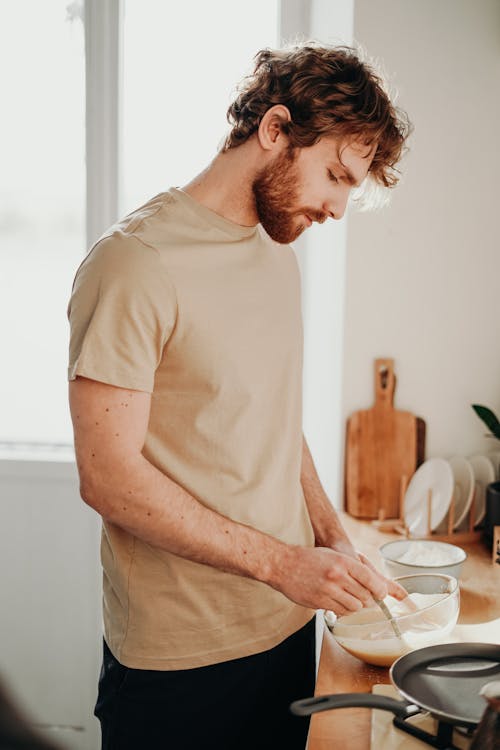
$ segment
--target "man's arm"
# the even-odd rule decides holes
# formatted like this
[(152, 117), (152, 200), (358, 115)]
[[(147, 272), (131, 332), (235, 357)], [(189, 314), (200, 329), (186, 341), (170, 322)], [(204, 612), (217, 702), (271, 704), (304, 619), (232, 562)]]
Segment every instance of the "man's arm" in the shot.
[(316, 470), (312, 456), (304, 436), (303, 437), (302, 462), (301, 469), (301, 482), (315, 536), (316, 546), (337, 548), (337, 544), (347, 554), (357, 554), (344, 529), (337, 514), (330, 501), (322, 485)]
[(304, 436), (303, 443), (301, 473), (301, 482), (310, 518), (315, 535), (316, 546), (327, 547), (360, 560), (387, 583), (389, 593), (399, 599), (404, 598), (406, 594), (399, 585), (384, 577), (378, 572), (370, 561), (362, 554), (356, 551), (345, 530), (322, 485), (316, 470), (312, 456)]
[(221, 570), (261, 581), (278, 590), (294, 602), (313, 609), (330, 609), (340, 614), (355, 610), (371, 601), (371, 596), (382, 598), (388, 593), (386, 584), (357, 559), (326, 548), (310, 548), (287, 544), (258, 530), (232, 520), (205, 506), (175, 482), (152, 465), (142, 454), (149, 419), (151, 396), (147, 393), (119, 388), (80, 377), (70, 383), (69, 392), (75, 439), (75, 446), (82, 498), (104, 518), (150, 544), (196, 562), (209, 565)]

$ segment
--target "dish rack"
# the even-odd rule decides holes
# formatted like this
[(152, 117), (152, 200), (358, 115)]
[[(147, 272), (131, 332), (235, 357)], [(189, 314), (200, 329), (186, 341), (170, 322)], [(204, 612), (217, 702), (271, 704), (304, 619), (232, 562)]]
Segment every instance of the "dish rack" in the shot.
[[(470, 543), (480, 541), (482, 536), (481, 531), (474, 528), (474, 514), (476, 498), (476, 489), (474, 489), (472, 501), (467, 514), (467, 522), (465, 530), (453, 530), (455, 515), (455, 497), (453, 493), (448, 512), (445, 532), (432, 530), (431, 525), (432, 499), (432, 489), (429, 489), (427, 495), (427, 513), (426, 534), (416, 537), (412, 535), (412, 539), (428, 539), (453, 543)], [(400, 484), (399, 507), (399, 518), (385, 519), (383, 509), (379, 510), (379, 517), (371, 523), (382, 531), (394, 531), (408, 538), (410, 537), (410, 532), (404, 520), (404, 500), (409, 481), (408, 477), (402, 475)]]

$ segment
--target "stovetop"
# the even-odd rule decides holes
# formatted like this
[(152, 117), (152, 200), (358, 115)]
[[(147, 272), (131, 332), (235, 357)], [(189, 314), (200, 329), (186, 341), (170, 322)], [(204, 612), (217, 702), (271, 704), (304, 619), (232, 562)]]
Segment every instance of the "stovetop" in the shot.
[[(370, 750), (428, 750), (432, 746), (416, 738), (407, 732), (395, 726), (393, 722), (394, 714), (388, 711), (372, 710)], [(427, 732), (433, 736), (437, 736), (438, 728), (438, 722), (427, 713), (420, 713), (407, 720), (412, 725)], [(453, 746), (461, 750), (469, 750), (472, 739), (465, 735), (465, 730), (454, 728), (451, 739)], [(372, 693), (401, 699), (396, 690), (390, 685), (374, 685)]]

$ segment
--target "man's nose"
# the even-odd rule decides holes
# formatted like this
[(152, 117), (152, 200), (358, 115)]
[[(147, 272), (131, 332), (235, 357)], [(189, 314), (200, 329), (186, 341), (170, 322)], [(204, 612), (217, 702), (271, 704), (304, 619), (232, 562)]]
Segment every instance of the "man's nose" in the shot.
[(329, 216), (335, 220), (339, 220), (343, 218), (347, 205), (348, 200), (350, 193), (350, 189), (349, 189), (342, 192), (341, 194), (337, 193), (335, 197), (325, 203), (325, 211)]

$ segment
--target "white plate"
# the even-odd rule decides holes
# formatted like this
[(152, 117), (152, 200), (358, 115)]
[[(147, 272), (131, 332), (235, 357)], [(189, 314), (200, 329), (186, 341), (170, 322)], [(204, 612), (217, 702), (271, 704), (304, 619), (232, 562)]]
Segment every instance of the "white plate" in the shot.
[(496, 470), (493, 461), (488, 457), (484, 455), (475, 455), (468, 458), (472, 466), (474, 472), (475, 482), (474, 517), (474, 525), (478, 524), (484, 519), (485, 511), (485, 496), (486, 486), (496, 480)]
[(445, 458), (431, 458), (421, 464), (412, 477), (407, 488), (404, 499), (404, 519), (411, 535), (416, 536), (423, 536), (427, 535), (428, 491), (432, 490), (432, 498), (430, 524), (432, 530), (436, 529), (446, 515), (451, 501), (454, 488), (454, 475), (450, 464)]
[(466, 517), (472, 503), (475, 479), (473, 469), (471, 464), (464, 456), (456, 455), (451, 457), (448, 461), (452, 469), (454, 477), (454, 518), (453, 529), (458, 529)]

